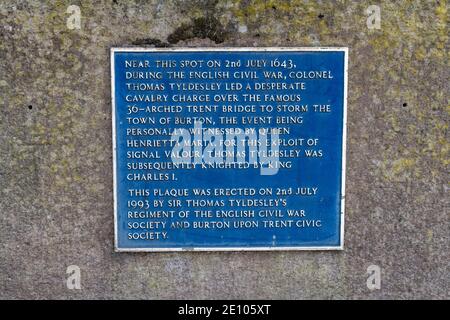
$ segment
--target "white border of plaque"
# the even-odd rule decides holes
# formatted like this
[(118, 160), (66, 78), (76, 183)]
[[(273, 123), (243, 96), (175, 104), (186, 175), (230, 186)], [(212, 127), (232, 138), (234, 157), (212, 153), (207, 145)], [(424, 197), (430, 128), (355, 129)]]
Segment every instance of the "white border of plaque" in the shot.
[[(110, 47), (111, 80), (112, 116), (112, 146), (113, 156), (114, 220), (114, 247), (116, 252), (166, 252), (183, 251), (187, 252), (198, 251), (307, 251), (344, 250), (344, 245), (345, 204), (345, 190), (346, 148), (347, 124), (347, 102), (348, 80), (348, 47), (195, 47), (160, 48), (144, 47)], [(256, 51), (254, 52), (266, 51), (270, 52), (275, 51), (289, 52), (296, 51), (308, 52), (333, 51), (344, 52), (344, 90), (343, 113), (342, 154), (341, 186), (340, 229), (340, 246), (316, 246), (308, 247), (304, 246), (254, 247), (190, 247), (186, 248), (182, 247), (172, 248), (118, 248), (117, 211), (117, 178), (116, 147), (115, 102), (115, 77), (114, 52), (203, 52), (205, 51), (216, 51), (220, 52), (227, 51)]]

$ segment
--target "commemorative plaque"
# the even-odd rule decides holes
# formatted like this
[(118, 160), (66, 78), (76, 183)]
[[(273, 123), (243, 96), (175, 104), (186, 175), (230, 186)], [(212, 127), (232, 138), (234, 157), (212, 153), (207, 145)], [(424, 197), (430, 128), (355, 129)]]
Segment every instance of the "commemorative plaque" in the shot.
[(346, 119), (347, 65), (347, 48), (188, 48), (166, 49), (140, 48), (112, 48), (111, 53), (113, 133), (115, 242), (116, 251), (247, 250), (326, 250), (343, 249)]

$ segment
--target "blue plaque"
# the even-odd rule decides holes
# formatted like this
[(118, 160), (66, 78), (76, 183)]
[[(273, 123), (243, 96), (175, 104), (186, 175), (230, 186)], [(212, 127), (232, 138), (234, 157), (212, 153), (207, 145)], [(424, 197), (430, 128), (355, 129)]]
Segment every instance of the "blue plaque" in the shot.
[(194, 250), (198, 251), (253, 250), (330, 250), (343, 248), (347, 71), (347, 48), (179, 48), (175, 49), (133, 48), (111, 48), (114, 184), (115, 246), (117, 251), (173, 251)]

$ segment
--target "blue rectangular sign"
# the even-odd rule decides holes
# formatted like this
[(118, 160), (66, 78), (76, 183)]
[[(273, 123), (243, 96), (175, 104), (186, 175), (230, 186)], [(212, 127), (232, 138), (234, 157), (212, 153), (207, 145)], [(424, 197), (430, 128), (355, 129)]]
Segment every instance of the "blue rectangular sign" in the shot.
[(347, 48), (190, 48), (164, 49), (142, 48), (113, 48), (111, 52), (113, 127), (115, 245), (116, 251), (247, 250), (327, 250), (343, 248), (347, 66)]

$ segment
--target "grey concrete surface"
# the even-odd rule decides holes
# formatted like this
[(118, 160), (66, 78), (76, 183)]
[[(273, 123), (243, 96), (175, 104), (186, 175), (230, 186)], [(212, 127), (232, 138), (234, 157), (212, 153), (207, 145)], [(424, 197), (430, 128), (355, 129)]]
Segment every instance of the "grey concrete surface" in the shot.
[[(449, 299), (449, 148), (450, 90), (448, 2), (444, 0), (436, 1), (262, 1), (161, 1), (41, 1), (1, 0), (0, 5), (0, 299), (163, 299), (167, 298), (224, 299), (234, 298), (324, 299)], [(136, 253), (113, 253), (113, 219), (109, 47), (133, 45), (151, 46), (349, 46), (348, 140), (345, 250), (340, 252)], [(381, 267), (381, 289), (370, 291), (366, 285), (366, 268), (373, 263)], [(81, 291), (66, 288), (66, 267), (77, 264), (81, 269)], [(377, 3), (381, 9), (381, 29), (368, 29), (366, 8)], [(67, 26), (68, 5), (79, 5), (81, 10), (81, 29), (70, 30)]]

